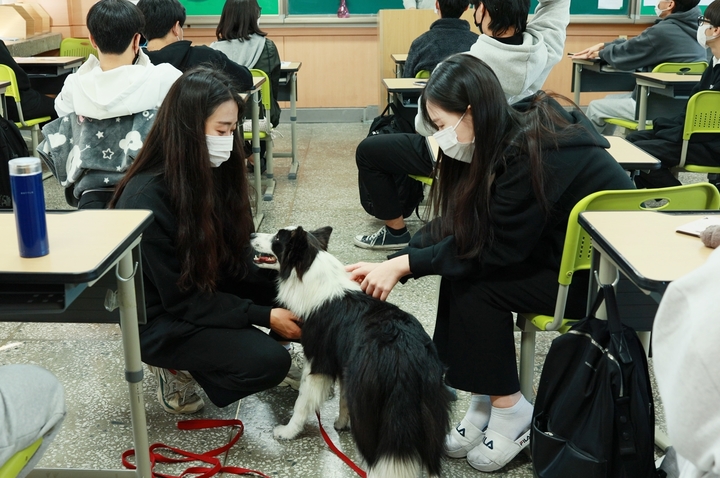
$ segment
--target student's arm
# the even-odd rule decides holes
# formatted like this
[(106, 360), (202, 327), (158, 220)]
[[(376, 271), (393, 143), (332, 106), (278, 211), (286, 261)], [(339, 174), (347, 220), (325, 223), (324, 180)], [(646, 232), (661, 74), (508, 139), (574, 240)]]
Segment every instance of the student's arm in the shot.
[(403, 66), (403, 78), (413, 78), (417, 72), (415, 70), (420, 59), (419, 57), (421, 53), (418, 48), (416, 42), (417, 39), (412, 43), (408, 53), (406, 61)]
[(273, 126), (277, 126), (279, 122), (281, 112), (277, 98), (278, 96), (281, 72), (281, 61), (275, 45), (272, 41), (266, 39), (266, 45), (267, 53), (269, 56), (269, 69), (268, 73), (271, 83), (272, 102), (270, 115)]
[(600, 58), (616, 69), (629, 71), (655, 65), (662, 62), (665, 54), (662, 45), (669, 39), (662, 33), (667, 30), (662, 22), (648, 28), (636, 37), (627, 40), (619, 39), (606, 43), (602, 49), (598, 52), (598, 57)]
[(217, 58), (218, 58), (217, 62), (227, 74), (233, 78), (236, 82), (241, 91), (246, 91), (251, 89), (253, 85), (253, 80), (252, 75), (247, 67), (238, 64), (231, 60), (222, 52), (218, 50), (210, 50), (215, 52)]
[(67, 77), (60, 93), (55, 99), (54, 107), (59, 117), (66, 116), (74, 112), (74, 107), (72, 97), (72, 91), (75, 80), (72, 74)]
[(527, 30), (537, 32), (542, 35), (548, 54), (548, 65), (554, 65), (560, 61), (564, 53), (566, 34), (566, 30), (569, 23), (570, 9), (570, 0), (540, 0), (533, 17), (528, 24)]

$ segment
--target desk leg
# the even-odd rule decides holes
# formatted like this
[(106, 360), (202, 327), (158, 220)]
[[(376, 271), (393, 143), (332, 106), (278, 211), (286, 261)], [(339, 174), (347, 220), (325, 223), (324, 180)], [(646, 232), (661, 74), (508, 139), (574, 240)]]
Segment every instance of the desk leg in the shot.
[(641, 84), (639, 91), (638, 104), (638, 131), (645, 130), (646, 126), (647, 111), (647, 107), (648, 87)]
[(151, 478), (148, 437), (142, 386), (143, 373), (139, 342), (139, 335), (135, 288), (134, 280), (123, 280), (119, 278), (131, 278), (134, 274), (134, 265), (131, 251), (127, 251), (118, 264), (118, 289), (120, 320), (125, 361), (125, 375), (128, 382), (131, 401), (131, 414), (134, 444), (136, 454), (137, 474), (138, 478)]
[(252, 137), (251, 141), (254, 164), (255, 209), (255, 216), (254, 221), (256, 230), (259, 228), (264, 216), (261, 210), (261, 204), (262, 188), (260, 147), (259, 132), (259, 91), (254, 91), (251, 97), (251, 111)]
[(577, 62), (574, 66), (575, 73), (574, 78), (574, 101), (577, 106), (580, 106), (581, 79), (582, 65)]
[(297, 155), (296, 120), (297, 122), (296, 109), (297, 85), (297, 72), (293, 72), (291, 79), (291, 96), (290, 98), (291, 108), (291, 164), (288, 179), (293, 180), (297, 178), (297, 173), (299, 166)]

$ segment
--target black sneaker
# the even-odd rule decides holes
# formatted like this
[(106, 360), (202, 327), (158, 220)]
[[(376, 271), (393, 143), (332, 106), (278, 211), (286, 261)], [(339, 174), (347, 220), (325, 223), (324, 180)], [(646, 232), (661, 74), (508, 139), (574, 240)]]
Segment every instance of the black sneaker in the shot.
[(389, 232), (386, 226), (382, 226), (376, 233), (367, 236), (363, 235), (355, 236), (354, 243), (357, 247), (376, 250), (398, 250), (402, 249), (408, 245), (411, 237), (409, 230), (399, 236), (396, 236)]

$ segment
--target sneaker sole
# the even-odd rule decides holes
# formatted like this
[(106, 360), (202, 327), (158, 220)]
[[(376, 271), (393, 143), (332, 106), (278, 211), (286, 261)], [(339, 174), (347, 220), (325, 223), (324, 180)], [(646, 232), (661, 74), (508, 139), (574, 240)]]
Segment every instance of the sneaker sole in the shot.
[(371, 245), (358, 240), (354, 238), (354, 245), (360, 248), (366, 249), (379, 250), (400, 250), (408, 246), (408, 243), (401, 244), (383, 245)]

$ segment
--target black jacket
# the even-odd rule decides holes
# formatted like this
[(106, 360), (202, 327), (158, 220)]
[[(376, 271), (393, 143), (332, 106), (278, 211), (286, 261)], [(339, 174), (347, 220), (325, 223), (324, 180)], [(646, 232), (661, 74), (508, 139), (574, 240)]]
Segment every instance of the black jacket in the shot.
[[(521, 265), (559, 270), (569, 213), (579, 200), (594, 192), (613, 189), (635, 189), (627, 174), (605, 149), (609, 147), (607, 140), (597, 133), (587, 118), (578, 110), (568, 113), (558, 103), (551, 99), (551, 104), (569, 123), (582, 126), (573, 133), (559, 137), (559, 149), (548, 147), (543, 157), (546, 172), (547, 194), (550, 210), (547, 220), (534, 194), (527, 157), (523, 155), (509, 155), (504, 166), (497, 169), (491, 199), (490, 212), (494, 238), (478, 259), (459, 259), (454, 236), (449, 236), (436, 243), (431, 240), (427, 225), (411, 239), (409, 246), (395, 255), (409, 254), (410, 269), (414, 278), (435, 274), (451, 280), (489, 278), (503, 269)], [(526, 110), (530, 103), (529, 98), (512, 105), (519, 110)]]
[(272, 125), (275, 127), (279, 124), (281, 111), (277, 98), (278, 96), (281, 67), (280, 58), (275, 44), (271, 40), (266, 39), (264, 48), (260, 57), (252, 68), (261, 70), (268, 74), (271, 84), (272, 99), (270, 116)]
[(170, 63), (178, 69), (183, 72), (195, 66), (203, 64), (210, 65), (223, 71), (236, 80), (239, 91), (246, 91), (252, 88), (253, 82), (252, 76), (248, 69), (229, 60), (225, 54), (203, 45), (197, 46), (191, 46), (191, 42), (187, 40), (181, 40), (166, 46), (159, 50), (153, 51), (144, 50), (153, 64)]
[(432, 71), (438, 63), (452, 54), (469, 51), (471, 46), (477, 41), (478, 35), (470, 31), (470, 26), (467, 21), (455, 18), (442, 18), (437, 20), (431, 25), (429, 30), (418, 37), (412, 43), (403, 70), (403, 76), (407, 78), (415, 77), (418, 71), (425, 70)]
[[(15, 73), (19, 91), (22, 102), (22, 108), (26, 118), (32, 118), (35, 116), (32, 112), (38, 109), (39, 105), (43, 100), (43, 95), (31, 87), (30, 79), (26, 73), (16, 62), (4, 42), (0, 39), (0, 64), (9, 66)], [(14, 104), (10, 109), (15, 110)], [(50, 115), (55, 117), (57, 115)]]

